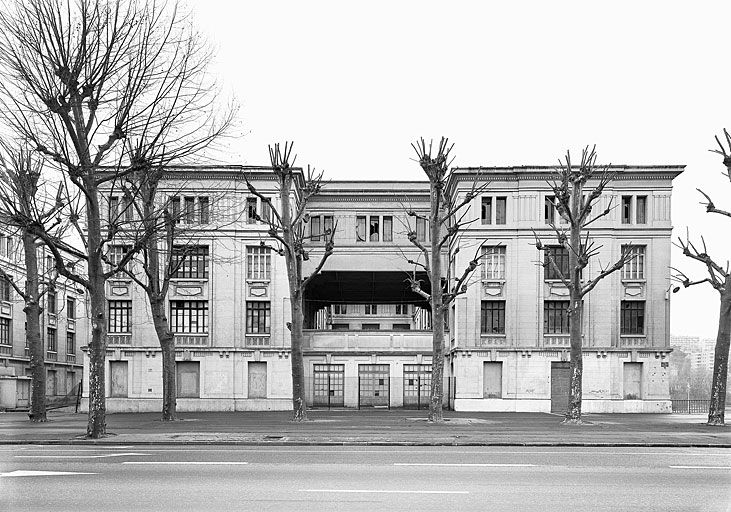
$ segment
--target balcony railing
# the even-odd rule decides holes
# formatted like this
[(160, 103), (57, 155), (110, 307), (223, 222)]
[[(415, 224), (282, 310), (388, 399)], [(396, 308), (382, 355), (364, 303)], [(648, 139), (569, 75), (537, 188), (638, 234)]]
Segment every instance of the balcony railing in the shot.
[(254, 335), (256, 336), (246, 335), (245, 338), (245, 347), (267, 347), (271, 345), (271, 340), (269, 336), (262, 336)]
[(0, 354), (3, 355), (12, 355), (12, 345), (0, 345)]
[(108, 334), (107, 340), (109, 345), (120, 345), (127, 346), (131, 345), (131, 334)]
[(174, 337), (175, 346), (207, 346), (209, 338), (208, 335), (179, 334), (175, 334)]
[(643, 348), (647, 346), (647, 336), (620, 336), (618, 340), (618, 348)]
[(566, 334), (554, 335), (556, 334), (544, 334), (543, 341), (544, 347), (570, 347), (570, 335)]
[(483, 334), (477, 341), (477, 347), (503, 347), (507, 345), (507, 339), (505, 335), (487, 335)]
[(66, 362), (71, 363), (76, 363), (76, 355), (74, 354), (67, 354), (66, 357)]
[(58, 357), (57, 356), (57, 352), (51, 351), (47, 351), (46, 354), (46, 360), (51, 361), (57, 361)]

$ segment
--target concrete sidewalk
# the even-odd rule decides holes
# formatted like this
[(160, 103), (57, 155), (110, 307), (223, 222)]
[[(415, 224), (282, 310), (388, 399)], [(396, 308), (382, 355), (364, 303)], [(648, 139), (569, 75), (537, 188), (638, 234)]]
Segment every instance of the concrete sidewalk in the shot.
[(310, 421), (300, 424), (292, 423), (288, 412), (180, 413), (181, 421), (162, 423), (158, 413), (112, 414), (107, 415), (108, 437), (98, 440), (84, 440), (87, 415), (60, 410), (48, 412), (48, 423), (31, 424), (25, 413), (0, 413), (0, 444), (209, 444), (274, 445), (462, 445), (488, 446), (495, 445), (543, 446), (632, 446), (731, 447), (731, 427), (709, 427), (704, 424), (705, 415), (615, 414), (585, 414), (586, 426), (561, 426), (561, 416), (539, 413), (465, 413), (445, 411), (446, 422), (440, 426), (427, 423), (425, 411), (390, 410), (366, 410), (308, 411)]

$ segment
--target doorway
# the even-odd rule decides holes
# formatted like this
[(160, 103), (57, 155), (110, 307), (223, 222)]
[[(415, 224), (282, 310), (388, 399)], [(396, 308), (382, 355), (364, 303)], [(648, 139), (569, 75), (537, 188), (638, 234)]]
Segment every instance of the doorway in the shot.
[(551, 413), (557, 413), (562, 414), (566, 412), (568, 407), (568, 402), (570, 378), (570, 367), (568, 362), (551, 362)]
[(390, 371), (390, 365), (361, 364), (359, 367), (359, 407), (386, 407), (390, 406), (390, 381), (389, 377)]

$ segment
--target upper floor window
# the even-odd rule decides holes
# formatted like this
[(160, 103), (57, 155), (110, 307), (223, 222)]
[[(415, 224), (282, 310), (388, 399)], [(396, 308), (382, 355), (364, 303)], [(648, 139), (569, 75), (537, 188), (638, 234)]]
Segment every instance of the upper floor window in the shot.
[(621, 203), (621, 208), (622, 224), (630, 224), (632, 217), (632, 196), (622, 196)]
[(486, 334), (505, 334), (505, 301), (482, 301), (481, 306), (481, 333)]
[(0, 318), (0, 345), (12, 345), (11, 330), (11, 320), (8, 318)]
[(209, 271), (209, 247), (201, 245), (195, 246), (173, 245), (172, 264), (173, 271), (172, 278), (208, 279)]
[(115, 196), (109, 197), (109, 208), (108, 217), (110, 222), (127, 221), (132, 221), (134, 208), (129, 198), (125, 196), (121, 197)]
[(170, 301), (170, 327), (173, 333), (184, 334), (206, 334), (208, 331), (208, 301)]
[(75, 332), (67, 332), (66, 337), (66, 353), (69, 355), (74, 355), (76, 351), (76, 347)]
[(369, 233), (369, 241), (374, 242), (379, 242), (380, 226), (380, 220), (378, 216), (370, 216)]
[(257, 198), (248, 197), (246, 201), (246, 220), (247, 224), (253, 224), (256, 222), (257, 212)]
[[(630, 259), (625, 264), (622, 269), (622, 279), (637, 280), (645, 279), (645, 256), (646, 246), (632, 246), (629, 250), (629, 255)], [(627, 251), (627, 246), (623, 245), (622, 248), (623, 254), (626, 249)]]
[(14, 244), (13, 243), (13, 237), (9, 235), (5, 235), (0, 233), (0, 257), (6, 257), (11, 258), (13, 255)]
[(426, 242), (430, 238), (429, 233), (427, 220), (425, 218), (417, 217), (416, 220), (416, 233), (417, 241), (422, 242)]
[(210, 201), (208, 197), (199, 197), (199, 219), (201, 224), (208, 224), (210, 221)]
[(570, 325), (568, 310), (569, 306), (569, 301), (544, 301), (544, 334), (568, 334)]
[(544, 219), (546, 224), (555, 224), (556, 211), (555, 202), (555, 196), (546, 196), (544, 200)]
[(502, 225), (506, 224), (506, 219), (507, 197), (503, 196), (497, 197), (482, 197), (481, 210), (481, 220), (482, 224), (491, 224)]
[(69, 319), (75, 319), (76, 317), (76, 302), (75, 298), (71, 297), (67, 297), (66, 317)]
[(247, 246), (247, 279), (262, 279), (267, 280), (271, 279), (271, 251), (269, 247), (253, 246)]
[(260, 301), (248, 301), (246, 304), (246, 333), (251, 334), (270, 334), (271, 309), (270, 302)]
[(108, 332), (115, 334), (131, 333), (131, 320), (132, 302), (129, 300), (110, 300), (108, 303), (108, 310), (109, 314), (108, 323)]
[(389, 242), (393, 241), (393, 220), (392, 216), (383, 216), (382, 221), (383, 219), (382, 232), (383, 236), (382, 238), (384, 242)]
[(119, 266), (123, 259), (126, 255), (131, 249), (131, 245), (117, 244), (113, 244), (109, 246), (107, 254), (107, 258), (111, 264), (115, 267)]
[(622, 197), (621, 224), (632, 224), (633, 222), (637, 224), (647, 224), (647, 210), (648, 196), (645, 195), (637, 196), (626, 195)]
[(321, 229), (321, 216), (314, 216), (310, 218), (310, 223), (311, 241), (320, 241), (320, 236), (322, 232)]
[(501, 246), (486, 246), (482, 248), (483, 254), (482, 276), (484, 280), (505, 280), (506, 256), (506, 248)]
[(47, 350), (50, 352), (57, 352), (57, 336), (56, 329), (49, 327), (47, 330)]
[(644, 334), (645, 318), (645, 301), (622, 301), (620, 311), (620, 335), (640, 335)]
[(184, 197), (184, 208), (183, 219), (185, 224), (193, 224), (195, 220), (195, 197)]
[(395, 307), (395, 314), (398, 315), (405, 315), (409, 314), (409, 305), (407, 304), (396, 304)]
[(48, 290), (47, 293), (47, 312), (51, 314), (56, 314), (57, 312), (56, 301), (56, 294), (54, 291)]
[(170, 198), (171, 215), (175, 223), (196, 224), (206, 224), (210, 223), (210, 198), (207, 196), (186, 196), (182, 198), (178, 196), (174, 196)]
[(11, 301), (12, 294), (11, 289), (12, 291), (12, 284), (7, 276), (2, 275), (0, 278), (0, 300), (5, 301)]
[(333, 314), (342, 315), (348, 314), (347, 313), (347, 305), (345, 304), (334, 304), (333, 307)]
[(356, 242), (364, 242), (366, 239), (366, 216), (356, 216)]
[(378, 314), (377, 308), (377, 304), (365, 304), (365, 314), (368, 315), (374, 315)]
[(647, 201), (647, 196), (636, 196), (636, 224), (645, 224), (647, 217), (646, 213)]
[[(569, 254), (568, 249), (562, 246), (552, 246), (546, 248), (545, 261), (545, 279), (548, 280), (561, 279), (562, 275), (567, 279), (570, 279), (569, 258)], [(555, 266), (550, 261), (549, 254), (552, 256)]]

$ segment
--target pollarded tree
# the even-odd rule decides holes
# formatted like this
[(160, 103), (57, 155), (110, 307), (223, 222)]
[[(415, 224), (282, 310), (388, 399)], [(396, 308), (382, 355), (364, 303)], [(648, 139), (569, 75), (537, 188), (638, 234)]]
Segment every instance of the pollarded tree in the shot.
[[(317, 173), (308, 166), (307, 172), (303, 177), (301, 170), (293, 166), (297, 157), (292, 155), (293, 143), (285, 143), (283, 150), (278, 143), (273, 148), (269, 145), (270, 162), (279, 191), (280, 201), (278, 205), (272, 204), (272, 199), (260, 193), (246, 176), (249, 191), (267, 205), (271, 214), (266, 218), (252, 212), (256, 220), (269, 224), (268, 236), (278, 242), (278, 247), (270, 247), (285, 259), (290, 296), (291, 320), (289, 327), (291, 336), (291, 350), (293, 409), (293, 422), (307, 421), (303, 354), (304, 294), (311, 280), (321, 271), (334, 249), (334, 235), (338, 224), (324, 234), (325, 241), (324, 250), (314, 270), (308, 275), (303, 274), (303, 263), (310, 259), (311, 251), (305, 248), (305, 244), (313, 236), (307, 234), (306, 225), (309, 221), (308, 207), (313, 198), (321, 192), (323, 185), (323, 172)], [(262, 246), (269, 246), (262, 242)]]
[(464, 228), (475, 220), (466, 218), (470, 203), (487, 187), (488, 183), (479, 185), (474, 181), (470, 190), (461, 200), (455, 201), (447, 195), (447, 186), (450, 175), (450, 154), (453, 147), (446, 138), (441, 138), (436, 154), (432, 156), (432, 142), (427, 146), (423, 138), (412, 145), (417, 155), (419, 164), (429, 180), (430, 208), (428, 216), (424, 216), (412, 210), (406, 212), (411, 217), (425, 222), (430, 235), (428, 243), (420, 241), (416, 230), (409, 229), (408, 239), (420, 252), (422, 258), (407, 261), (425, 271), (430, 283), (429, 294), (424, 290), (415, 275), (409, 280), (412, 291), (424, 298), (430, 304), (432, 319), (432, 371), (428, 420), (437, 423), (443, 422), (443, 383), (444, 367), (445, 319), (450, 305), (457, 296), (466, 293), (469, 280), (484, 256), (479, 247), (461, 274), (450, 277), (443, 263), (443, 256), (451, 252), (452, 257), (459, 250), (458, 245), (452, 252), (452, 246)]
[[(593, 207), (615, 175), (608, 166), (599, 166), (596, 162), (597, 156), (595, 148), (582, 150), (581, 160), (578, 166), (572, 163), (568, 150), (564, 161), (559, 163), (554, 181), (549, 183), (554, 194), (556, 210), (568, 226), (562, 229), (551, 223), (556, 235), (556, 242), (546, 246), (535, 232), (536, 247), (546, 255), (542, 266), (546, 269), (551, 268), (569, 291), (570, 373), (568, 402), (564, 423), (581, 423), (582, 381), (583, 370), (582, 335), (583, 300), (602, 279), (619, 270), (632, 259), (630, 244), (624, 247), (618, 259), (612, 265), (601, 267), (595, 277), (585, 279), (582, 274), (592, 258), (598, 255), (601, 248), (592, 240), (588, 226), (611, 212), (611, 204), (603, 211), (592, 217)], [(562, 268), (557, 263), (554, 252), (555, 246), (560, 246), (568, 255), (568, 268)]]
[[(674, 268), (678, 274), (674, 277), (686, 287), (708, 282), (720, 295), (719, 321), (715, 349), (708, 418), (707, 424), (713, 426), (723, 426), (725, 421), (726, 390), (728, 374), (729, 349), (731, 344), (731, 272), (728, 259), (724, 267), (708, 254), (705, 242), (701, 237), (703, 247), (701, 251), (687, 236), (684, 242), (679, 236), (677, 246), (681, 248), (685, 256), (701, 263), (706, 267), (708, 278), (692, 281), (683, 273)], [(728, 150), (717, 136), (716, 140), (720, 149), (711, 151), (723, 156), (723, 164), (728, 171), (723, 174), (731, 181), (731, 136), (724, 128), (724, 134)], [(698, 189), (705, 199), (706, 212), (722, 215), (726, 217), (731, 217), (731, 211), (717, 208), (708, 194)]]
[[(90, 298), (91, 338), (88, 349), (89, 363), (89, 408), (87, 436), (97, 438), (106, 434), (105, 368), (107, 319), (105, 281), (130, 261), (142, 246), (142, 239), (135, 244), (115, 268), (107, 270), (104, 260), (105, 246), (113, 239), (113, 226), (105, 226), (103, 190), (138, 168), (125, 158), (125, 143), (135, 144), (138, 137), (153, 138), (158, 147), (175, 147), (181, 139), (195, 133), (201, 123), (189, 124), (198, 116), (205, 118), (213, 112), (209, 105), (196, 103), (197, 91), (206, 84), (196, 78), (201, 67), (195, 63), (209, 58), (194, 42), (196, 37), (184, 15), (174, 6), (125, 0), (16, 0), (0, 13), (0, 65), (4, 78), (0, 85), (0, 114), (11, 129), (46, 157), (58, 164), (65, 177), (83, 196), (83, 240), (86, 257), (86, 275), (76, 273), (67, 268), (53, 238), (39, 229), (37, 234), (55, 255), (57, 273), (84, 287)], [(79, 219), (73, 213), (71, 223), (80, 227)]]

